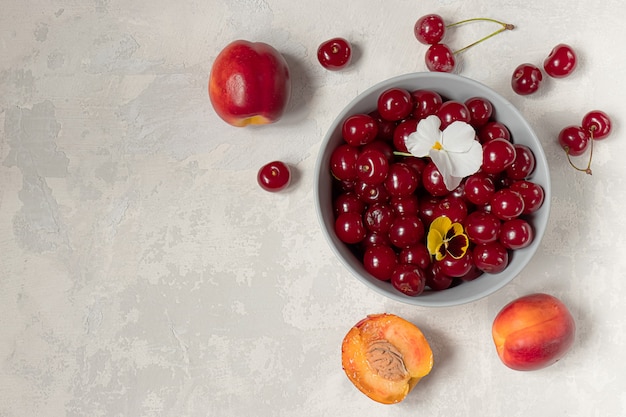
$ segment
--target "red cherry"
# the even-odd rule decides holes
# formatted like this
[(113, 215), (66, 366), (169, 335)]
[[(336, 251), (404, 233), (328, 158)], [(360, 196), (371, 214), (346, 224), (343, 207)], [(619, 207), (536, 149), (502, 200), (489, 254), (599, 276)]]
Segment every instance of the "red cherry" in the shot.
[(497, 174), (503, 171), (514, 162), (516, 155), (514, 145), (506, 139), (498, 138), (499, 139), (494, 139), (488, 142), (483, 145), (483, 156), (482, 171), (489, 174)]
[(534, 233), (530, 223), (523, 219), (513, 219), (505, 222), (501, 225), (499, 233), (499, 241), (505, 248), (513, 250), (521, 249), (526, 247), (532, 243)]
[(345, 68), (350, 63), (352, 55), (352, 50), (350, 42), (345, 39), (337, 37), (329, 40), (321, 44), (318, 49), (317, 54), (318, 60), (323, 67), (329, 70), (339, 70)]
[(495, 192), (490, 201), (491, 212), (497, 217), (502, 220), (510, 220), (516, 218), (522, 214), (524, 209), (524, 201), (521, 195), (515, 191), (509, 188), (505, 188)]
[(453, 100), (448, 100), (443, 103), (437, 111), (437, 115), (441, 121), (440, 129), (443, 130), (444, 129), (455, 121), (460, 121), (468, 123), (471, 121), (471, 116), (469, 111), (465, 104), (461, 102)]
[(414, 25), (414, 33), (417, 40), (424, 44), (430, 44), (430, 45), (438, 43), (444, 38), (446, 30), (446, 26), (442, 17), (436, 14), (429, 14), (419, 18)]
[(524, 201), (524, 209), (522, 213), (524, 215), (532, 214), (538, 210), (543, 204), (545, 197), (545, 193), (541, 185), (527, 180), (520, 181), (517, 181), (510, 185), (510, 189), (518, 193)]
[(359, 156), (359, 151), (356, 147), (346, 144), (342, 144), (333, 151), (330, 157), (330, 169), (333, 176), (339, 180), (348, 181), (356, 179), (357, 175), (356, 162)]
[(611, 125), (611, 121), (609, 117), (605, 112), (598, 110), (594, 110), (589, 112), (583, 117), (581, 126), (589, 135), (589, 136), (595, 140), (600, 140), (606, 138), (610, 134), (612, 126)]
[(258, 171), (257, 178), (258, 184), (265, 190), (271, 192), (278, 192), (288, 187), (291, 180), (291, 172), (289, 166), (280, 161), (274, 161), (265, 165)]
[(424, 290), (426, 282), (426, 275), (420, 268), (415, 265), (409, 264), (399, 264), (393, 272), (391, 276), (391, 285), (399, 291), (409, 296), (419, 296)]
[(407, 90), (400, 88), (391, 88), (381, 93), (377, 102), (377, 109), (382, 118), (391, 121), (397, 121), (405, 118), (413, 111), (413, 103), (411, 95)]
[(349, 145), (356, 146), (364, 145), (375, 140), (378, 133), (378, 124), (373, 117), (367, 114), (354, 114), (345, 119), (342, 125), (342, 134), (343, 138)]
[(572, 47), (566, 44), (559, 44), (554, 47), (550, 53), (545, 59), (543, 63), (543, 67), (547, 75), (556, 78), (561, 78), (566, 77), (572, 73), (577, 66), (577, 57), (575, 52)]
[(493, 113), (493, 106), (491, 102), (484, 98), (480, 97), (471, 97), (465, 101), (465, 105), (469, 111), (470, 115), (470, 124), (476, 129), (484, 125), (488, 122), (491, 117)]
[(561, 146), (569, 155), (576, 156), (582, 155), (586, 150), (589, 144), (589, 135), (587, 131), (583, 130), (583, 127), (572, 125), (564, 128), (558, 133), (558, 141)]
[(509, 179), (516, 180), (522, 180), (529, 176), (534, 170), (536, 162), (534, 154), (528, 146), (520, 144), (514, 144), (516, 156), (512, 164), (506, 168), (506, 175)]
[(352, 212), (347, 212), (339, 215), (335, 221), (335, 232), (337, 236), (342, 242), (350, 244), (358, 243), (366, 237), (366, 229), (363, 223), (362, 217), (360, 213)]
[(498, 273), (503, 271), (508, 265), (509, 257), (507, 249), (498, 241), (476, 245), (473, 250), (474, 262), (477, 268), (487, 273)]
[(384, 245), (378, 245), (374, 246), (369, 246), (366, 250), (363, 257), (363, 262), (365, 270), (376, 278), (383, 281), (389, 281), (398, 263), (396, 253), (390, 246)]
[(434, 91), (419, 89), (421, 90), (416, 90), (411, 93), (414, 103), (413, 117), (418, 120), (425, 118), (430, 115), (434, 115), (442, 104), (443, 100), (440, 94)]
[(526, 63), (518, 66), (514, 71), (511, 80), (512, 89), (519, 95), (528, 95), (537, 91), (543, 78), (541, 70), (533, 64)]
[(456, 63), (456, 59), (453, 52), (447, 45), (438, 43), (430, 46), (426, 52), (425, 59), (426, 66), (430, 71), (451, 73), (455, 69)]

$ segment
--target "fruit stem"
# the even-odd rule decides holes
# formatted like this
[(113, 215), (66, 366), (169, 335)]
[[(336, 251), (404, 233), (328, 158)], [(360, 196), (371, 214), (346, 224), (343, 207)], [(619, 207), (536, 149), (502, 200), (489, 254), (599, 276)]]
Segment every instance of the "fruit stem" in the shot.
[(506, 23), (501, 21), (489, 18), (470, 18), (472, 19), (467, 19), (454, 23), (450, 24), (445, 27), (449, 28), (466, 23), (476, 21), (486, 21), (496, 23), (502, 26), (501, 28), (486, 36), (458, 50), (453, 52), (453, 54), (457, 54), (462, 52), (490, 38), (504, 31), (508, 30), (512, 30), (516, 27), (512, 24)]
[(590, 128), (590, 142), (591, 140), (589, 157), (587, 167), (583, 169), (578, 167), (572, 162), (569, 151), (569, 147), (566, 147), (565, 151), (567, 156), (568, 161), (571, 166), (578, 171), (584, 172), (589, 175), (592, 175), (591, 165), (593, 154), (593, 148), (594, 142), (593, 133), (595, 129), (595, 125)]

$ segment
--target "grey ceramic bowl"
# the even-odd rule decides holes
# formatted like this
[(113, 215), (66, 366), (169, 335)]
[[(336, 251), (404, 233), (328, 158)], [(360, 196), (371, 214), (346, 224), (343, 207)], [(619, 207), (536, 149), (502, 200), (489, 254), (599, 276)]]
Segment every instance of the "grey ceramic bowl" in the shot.
[[(461, 76), (444, 73), (424, 72), (403, 75), (386, 80), (368, 89), (354, 99), (344, 108), (331, 125), (322, 143), (316, 165), (316, 173), (315, 186), (317, 211), (322, 230), (330, 246), (343, 265), (359, 280), (373, 290), (394, 300), (415, 305), (437, 307), (452, 306), (473, 302), (497, 291), (514, 279), (531, 260), (538, 249), (545, 230), (549, 215), (551, 198), (551, 187), (548, 166), (542, 146), (532, 128), (516, 108), (499, 94), (479, 82)], [(492, 103), (496, 120), (504, 123), (511, 132), (513, 142), (530, 146), (536, 158), (536, 166), (530, 180), (542, 186), (545, 193), (545, 199), (541, 208), (533, 214), (532, 223), (536, 236), (530, 246), (515, 251), (508, 266), (503, 272), (495, 274), (484, 274), (476, 279), (442, 291), (431, 291), (427, 289), (420, 296), (411, 297), (400, 293), (387, 282), (380, 281), (369, 274), (347, 245), (340, 241), (334, 233), (334, 218), (332, 196), (332, 179), (329, 167), (329, 162), (332, 151), (342, 142), (341, 129), (343, 120), (352, 114), (369, 112), (375, 110), (378, 97), (382, 92), (391, 87), (400, 87), (408, 90), (429, 89), (436, 91), (448, 99), (463, 101), (471, 97), (478, 96), (484, 97)]]

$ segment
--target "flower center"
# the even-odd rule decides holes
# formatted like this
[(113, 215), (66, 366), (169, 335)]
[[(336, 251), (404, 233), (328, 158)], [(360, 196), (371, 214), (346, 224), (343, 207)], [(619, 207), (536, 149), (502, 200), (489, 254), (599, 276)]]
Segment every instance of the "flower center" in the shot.
[(440, 151), (439, 150), (443, 149), (443, 148), (442, 144), (438, 141), (437, 141), (433, 144), (432, 149), (436, 150)]

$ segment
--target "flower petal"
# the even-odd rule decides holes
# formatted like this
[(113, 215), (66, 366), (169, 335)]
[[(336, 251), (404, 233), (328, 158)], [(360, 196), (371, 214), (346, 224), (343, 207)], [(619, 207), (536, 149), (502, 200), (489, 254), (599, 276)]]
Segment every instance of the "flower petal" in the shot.
[(444, 149), (450, 152), (467, 152), (472, 145), (472, 141), (475, 141), (475, 131), (473, 127), (467, 123), (460, 121), (455, 121), (445, 128), (442, 133), (442, 142)]
[(464, 256), (469, 246), (469, 241), (468, 237), (464, 234), (458, 234), (451, 239), (446, 242), (446, 249), (447, 253), (451, 255), (455, 259), (459, 259)]
[(462, 153), (455, 153), (449, 152), (448, 154), (450, 161), (450, 175), (457, 177), (465, 177), (476, 173), (481, 167), (483, 159), (483, 154), (482, 145), (476, 140), (472, 138), (469, 149)]
[(444, 216), (440, 216), (433, 221), (430, 226), (427, 238), (427, 247), (431, 255), (435, 255), (440, 251), (442, 246), (444, 242), (444, 238), (447, 232), (451, 226), (451, 221), (448, 217)]
[[(453, 160), (449, 157), (457, 154), (451, 154), (445, 151), (437, 151), (439, 150), (431, 150), (429, 155), (441, 174), (446, 188), (450, 191), (454, 190), (460, 183), (463, 178), (458, 176), (453, 175), (454, 167)], [(457, 155), (463, 155), (462, 153)]]
[(418, 123), (416, 131), (410, 134), (405, 140), (405, 145), (410, 153), (417, 157), (422, 157), (427, 156), (429, 152), (437, 142), (441, 141), (442, 137), (442, 133), (439, 129), (441, 122), (437, 116), (431, 115), (424, 119), (423, 119)]

